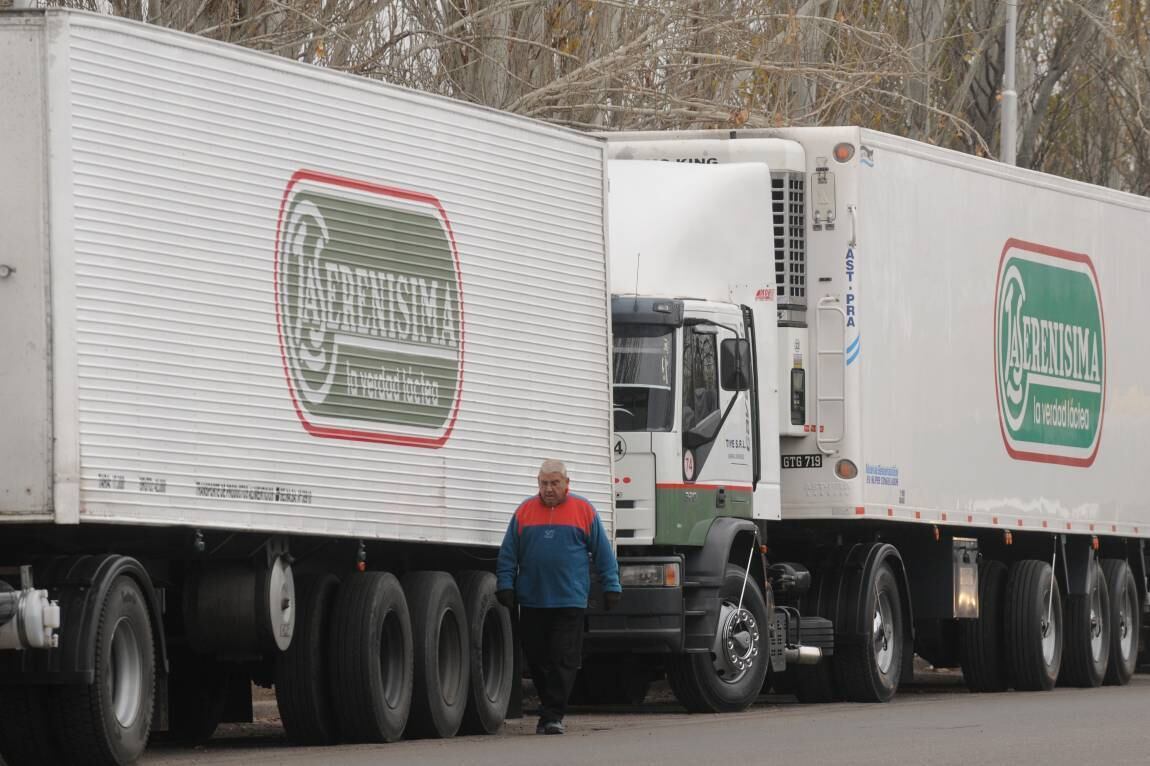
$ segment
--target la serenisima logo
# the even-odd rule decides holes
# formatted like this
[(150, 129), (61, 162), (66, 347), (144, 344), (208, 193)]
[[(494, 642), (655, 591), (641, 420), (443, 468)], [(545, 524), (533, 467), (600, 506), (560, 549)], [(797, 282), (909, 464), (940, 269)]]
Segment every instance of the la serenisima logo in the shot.
[(306, 431), (317, 436), (438, 447), (447, 441), (457, 414), (463, 377), (464, 325), (459, 259), (447, 214), (438, 200), (430, 195), (301, 170), (287, 184), (279, 216), (275, 272), (277, 309), (283, 362), (296, 411)]
[(1092, 465), (1101, 439), (1106, 390), (1107, 361), (1104, 316), (1097, 276), (1089, 256), (1013, 239), (1007, 242), (1000, 259), (995, 302), (995, 361), (997, 393), (1001, 429), (1007, 452), (1015, 459), (1083, 466)]

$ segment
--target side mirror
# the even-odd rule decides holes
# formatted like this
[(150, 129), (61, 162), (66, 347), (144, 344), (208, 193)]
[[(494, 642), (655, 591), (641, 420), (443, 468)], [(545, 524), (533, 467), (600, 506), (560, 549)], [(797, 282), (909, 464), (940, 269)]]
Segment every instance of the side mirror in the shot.
[(723, 391), (744, 391), (749, 389), (752, 377), (750, 345), (746, 339), (726, 339), (721, 342), (720, 351), (720, 380)]

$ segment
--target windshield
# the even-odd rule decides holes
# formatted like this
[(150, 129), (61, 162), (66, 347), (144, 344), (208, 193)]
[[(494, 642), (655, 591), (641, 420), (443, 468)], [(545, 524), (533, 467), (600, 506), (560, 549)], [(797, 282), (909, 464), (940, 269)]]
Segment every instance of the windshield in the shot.
[(670, 431), (673, 423), (674, 409), (673, 383), (675, 379), (674, 358), (674, 327), (628, 324), (617, 324), (614, 328), (613, 374), (614, 378), (614, 431)]

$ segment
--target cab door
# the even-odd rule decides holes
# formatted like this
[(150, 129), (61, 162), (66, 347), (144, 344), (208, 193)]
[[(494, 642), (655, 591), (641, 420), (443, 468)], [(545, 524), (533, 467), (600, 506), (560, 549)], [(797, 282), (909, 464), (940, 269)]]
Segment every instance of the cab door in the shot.
[(684, 325), (681, 373), (681, 426), (683, 439), (682, 464), (684, 525), (693, 527), (716, 516), (734, 516), (751, 517), (753, 463), (749, 393), (751, 363), (749, 346), (733, 330), (742, 323), (736, 324), (696, 321)]

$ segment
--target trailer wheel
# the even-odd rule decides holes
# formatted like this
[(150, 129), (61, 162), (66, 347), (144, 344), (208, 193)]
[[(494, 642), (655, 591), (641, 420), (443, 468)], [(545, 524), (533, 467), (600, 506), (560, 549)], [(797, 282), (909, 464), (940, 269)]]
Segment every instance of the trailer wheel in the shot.
[(983, 560), (979, 565), (979, 616), (977, 620), (962, 621), (961, 632), (961, 665), (966, 686), (971, 692), (1002, 692), (1008, 688), (1008, 678), (1005, 662), (1003, 607), (1007, 577), (1007, 567), (999, 561)]
[(277, 656), (275, 666), (275, 693), (284, 728), (289, 740), (300, 745), (326, 745), (338, 742), (338, 730), (329, 690), (327, 666), (330, 617), (339, 585), (338, 579), (332, 574), (324, 573), (295, 578), (297, 604), (295, 629), (289, 649)]
[(760, 586), (752, 579), (747, 579), (741, 612), (738, 605), (744, 582), (744, 571), (737, 566), (728, 563), (719, 594), (721, 608), (713, 652), (673, 656), (668, 665), (668, 680), (678, 700), (689, 712), (698, 713), (736, 712), (747, 708), (754, 702), (762, 688), (769, 661), (767, 646), (768, 614)]
[(1011, 565), (1006, 588), (1006, 643), (1009, 660), (1008, 672), (1012, 687), (1018, 690), (1031, 691), (1051, 690), (1055, 685), (1061, 664), (1063, 648), (1063, 615), (1061, 595), (1049, 564), (1039, 560), (1022, 560)]
[(1110, 610), (1110, 656), (1104, 683), (1111, 685), (1125, 685), (1130, 681), (1135, 669), (1141, 625), (1141, 613), (1136, 583), (1128, 563), (1121, 559), (1105, 559), (1102, 564), (1109, 592)]
[(401, 737), (410, 715), (413, 683), (413, 649), (411, 620), (404, 592), (394, 574), (379, 572), (368, 572), (348, 577), (339, 588), (332, 611), (332, 623), (328, 647), (329, 690), (341, 736), (350, 742), (393, 742)]
[(170, 653), (170, 673), (168, 678), (170, 723), (168, 732), (160, 735), (163, 740), (186, 746), (194, 746), (211, 738), (222, 718), (226, 700), (228, 675), (224, 667), (214, 659), (196, 655), (186, 649), (182, 651), (174, 650)]
[(860, 579), (852, 595), (848, 590), (847, 598), (853, 597), (852, 610), (863, 617), (859, 627), (864, 631), (864, 640), (860, 643), (847, 643), (841, 649), (837, 645), (834, 663), (837, 684), (847, 699), (859, 702), (885, 702), (890, 700), (898, 689), (903, 663), (903, 654), (906, 649), (903, 611), (897, 579), (888, 563), (882, 563), (873, 568), (868, 581)]
[(38, 766), (45, 763), (64, 763), (49, 721), (50, 699), (48, 686), (12, 686), (0, 688), (0, 753), (6, 766)]
[(1100, 686), (1105, 676), (1109, 660), (1110, 644), (1110, 625), (1111, 609), (1108, 588), (1102, 568), (1096, 563), (1093, 570), (1092, 586), (1088, 594), (1069, 596), (1067, 600), (1064, 631), (1065, 643), (1063, 662), (1059, 682), (1066, 685), (1088, 688)]
[(63, 763), (127, 764), (136, 761), (142, 754), (148, 741), (154, 704), (155, 676), (153, 633), (144, 595), (136, 581), (122, 574), (114, 579), (101, 607), (95, 647), (95, 680), (91, 685), (62, 687), (55, 696), (54, 721), (63, 755)]
[(415, 679), (409, 737), (445, 738), (454, 736), (460, 727), (468, 699), (470, 656), (468, 636), (468, 622), (461, 595), (453, 578), (447, 572), (410, 572), (402, 580), (411, 608), (414, 642)]
[(502, 727), (510, 700), (513, 680), (514, 648), (510, 613), (495, 600), (496, 578), (489, 572), (469, 571), (460, 574), (458, 580), (468, 622), (470, 657), (470, 679), (467, 703), (460, 731), (469, 734), (493, 734)]

